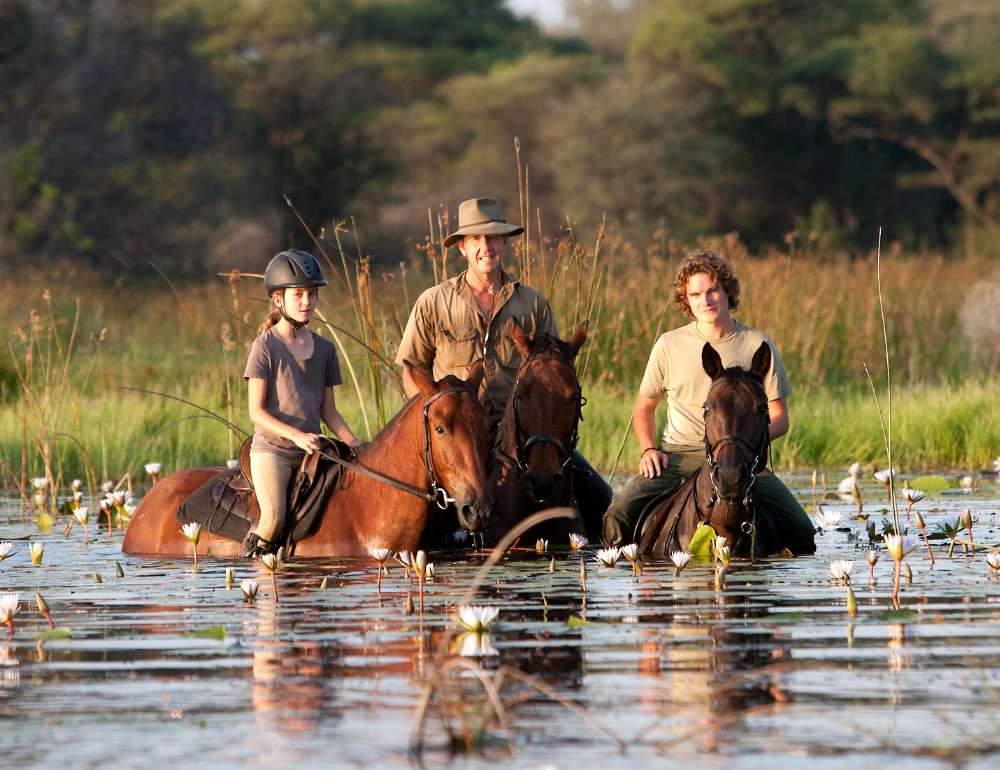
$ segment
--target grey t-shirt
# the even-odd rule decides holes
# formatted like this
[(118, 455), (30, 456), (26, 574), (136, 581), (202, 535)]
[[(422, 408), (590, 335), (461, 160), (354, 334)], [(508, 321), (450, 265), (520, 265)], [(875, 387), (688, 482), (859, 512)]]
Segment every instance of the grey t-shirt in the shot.
[[(313, 333), (314, 349), (310, 359), (295, 359), (273, 327), (254, 341), (248, 358), (244, 379), (260, 378), (266, 381), (264, 408), (269, 414), (291, 426), (308, 433), (321, 433), (321, 406), (325, 387), (343, 384), (336, 348), (333, 343)], [(256, 425), (250, 452), (271, 452), (295, 460), (301, 459), (305, 452), (288, 439), (275, 435)]]
[(764, 385), (769, 401), (791, 394), (791, 387), (779, 353), (773, 342), (764, 334), (737, 321), (734, 331), (724, 339), (707, 338), (698, 331), (696, 322), (663, 334), (654, 346), (639, 391), (644, 398), (657, 399), (667, 395), (668, 411), (662, 442), (667, 451), (683, 452), (703, 450), (704, 426), (703, 405), (712, 382), (702, 367), (702, 350), (706, 342), (710, 343), (720, 355), (724, 366), (738, 365), (749, 370), (754, 354), (762, 342), (767, 342), (772, 352), (771, 370), (765, 378)]

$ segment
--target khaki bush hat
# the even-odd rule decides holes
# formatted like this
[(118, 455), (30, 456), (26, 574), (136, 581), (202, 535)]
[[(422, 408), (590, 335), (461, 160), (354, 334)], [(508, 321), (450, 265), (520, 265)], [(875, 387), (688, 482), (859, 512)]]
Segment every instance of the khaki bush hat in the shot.
[(502, 213), (501, 207), (497, 200), (490, 198), (469, 199), (460, 204), (458, 217), (459, 221), (459, 229), (447, 237), (444, 243), (446, 248), (454, 244), (457, 239), (466, 235), (516, 235), (524, 232), (524, 228), (506, 223)]

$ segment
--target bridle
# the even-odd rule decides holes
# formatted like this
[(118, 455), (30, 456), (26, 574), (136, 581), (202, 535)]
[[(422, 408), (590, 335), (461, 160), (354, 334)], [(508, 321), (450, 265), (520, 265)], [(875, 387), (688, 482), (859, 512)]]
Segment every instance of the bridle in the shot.
[(528, 471), (527, 452), (535, 444), (547, 443), (556, 447), (562, 456), (561, 468), (566, 468), (572, 461), (579, 438), (578, 427), (582, 419), (582, 408), (588, 402), (582, 394), (582, 389), (578, 381), (574, 398), (575, 413), (569, 436), (564, 442), (549, 434), (537, 433), (525, 439), (520, 421), (519, 406), (524, 397), (521, 387), (522, 376), (530, 364), (538, 360), (549, 360), (564, 363), (570, 367), (576, 381), (576, 371), (574, 363), (564, 356), (545, 353), (532, 353), (524, 361), (518, 371), (515, 381), (511, 407), (513, 411), (514, 427), (515, 456), (511, 458), (497, 446), (493, 448), (503, 461), (516, 467), (523, 472)]
[(450, 393), (468, 392), (478, 399), (478, 393), (469, 387), (449, 387), (428, 398), (422, 405), (422, 418), (424, 437), (424, 461), (431, 488), (430, 494), (420, 488), (392, 478), (383, 474), (321, 451), (322, 456), (344, 467), (392, 487), (437, 504), (439, 508), (445, 509), (455, 501), (439, 481), (434, 464), (431, 448), (431, 435), (428, 410), (431, 405), (438, 399)]
[[(759, 469), (766, 466), (770, 445), (769, 425), (771, 417), (769, 413), (759, 442), (755, 445), (745, 438), (737, 435), (725, 435), (713, 443), (709, 443), (707, 423), (708, 396), (706, 396), (705, 408), (706, 416), (706, 427), (704, 439), (706, 450), (706, 458), (713, 489), (713, 493), (710, 505), (722, 500), (717, 488), (715, 474), (717, 466), (716, 459), (722, 448), (728, 445), (734, 445), (739, 448), (744, 461), (748, 464), (750, 479), (743, 501), (743, 506), (749, 506), (753, 500), (755, 483)], [(745, 380), (758, 386), (766, 397), (766, 391), (761, 383), (754, 380)], [(720, 379), (712, 382), (708, 394), (724, 380)]]
[(443, 396), (451, 393), (470, 392), (478, 401), (478, 393), (469, 387), (450, 387), (439, 392), (425, 401), (422, 408), (422, 419), (424, 431), (424, 455), (425, 465), (431, 484), (431, 497), (441, 509), (446, 509), (450, 503), (456, 502), (454, 498), (449, 496), (445, 488), (439, 483), (433, 460), (431, 448), (431, 435), (428, 412), (431, 404)]

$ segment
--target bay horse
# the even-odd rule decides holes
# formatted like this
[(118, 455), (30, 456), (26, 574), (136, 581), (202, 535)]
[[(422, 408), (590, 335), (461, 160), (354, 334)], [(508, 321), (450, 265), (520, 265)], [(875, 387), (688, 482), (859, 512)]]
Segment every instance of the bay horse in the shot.
[[(574, 467), (572, 460), (576, 447), (582, 407), (585, 403), (577, 376), (574, 362), (587, 338), (587, 322), (581, 323), (568, 342), (544, 333), (529, 338), (515, 320), (511, 332), (512, 340), (523, 358), (492, 446), (493, 458), (489, 481), (491, 492), (498, 509), (486, 530), (485, 541), (495, 543), (514, 526), (532, 513), (552, 507), (577, 507), (573, 497)], [(566, 543), (570, 532), (584, 534), (582, 521), (561, 519), (539, 525), (525, 534), (525, 538), (544, 538)]]
[[(482, 530), (495, 507), (488, 490), (486, 474), (490, 420), (477, 395), (484, 373), (482, 361), (475, 363), (465, 381), (449, 375), (436, 382), (416, 366), (405, 365), (419, 391), (375, 437), (356, 460), (357, 466), (387, 477), (423, 493), (419, 496), (344, 467), (338, 488), (329, 496), (322, 523), (315, 535), (296, 544), (296, 557), (366, 556), (373, 547), (412, 552), (434, 547), (447, 504), (453, 501), (462, 527), (474, 532)], [(223, 469), (197, 468), (177, 471), (155, 484), (142, 500), (127, 529), (123, 544), (123, 553), (189, 557), (193, 548), (181, 533), (176, 513), (182, 501)], [(242, 544), (204, 531), (197, 549), (200, 556), (211, 549), (213, 557), (237, 557)]]
[(705, 463), (678, 488), (651, 502), (640, 519), (635, 532), (641, 554), (661, 556), (687, 548), (699, 523), (709, 524), (719, 536), (726, 537), (734, 556), (761, 556), (779, 552), (786, 544), (780, 522), (765, 503), (757, 499), (755, 484), (758, 474), (766, 468), (770, 447), (768, 398), (763, 383), (771, 368), (772, 354), (768, 343), (763, 341), (754, 355), (749, 371), (738, 366), (725, 368), (717, 351), (707, 342), (702, 351), (702, 366), (712, 381), (705, 403)]

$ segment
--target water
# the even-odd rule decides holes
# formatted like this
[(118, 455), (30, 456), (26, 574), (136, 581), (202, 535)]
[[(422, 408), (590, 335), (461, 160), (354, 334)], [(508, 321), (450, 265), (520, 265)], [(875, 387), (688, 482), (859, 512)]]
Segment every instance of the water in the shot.
[[(397, 564), (376, 593), (374, 564), (343, 560), (291, 561), (278, 569), (279, 603), (276, 608), (268, 574), (259, 566), (238, 562), (236, 588), (226, 589), (223, 562), (205, 559), (198, 563), (124, 557), (105, 534), (94, 534), (85, 548), (79, 524), (67, 540), (60, 523), (39, 537), (46, 545), (43, 566), (31, 566), (26, 544), (0, 566), (0, 587), (33, 602), (15, 620), (15, 636), (0, 628), (0, 752), (3, 767), (107, 768), (141, 763), (191, 768), (387, 766), (620, 767), (652, 762), (669, 767), (801, 767), (805, 757), (818, 766), (984, 767), (995, 763), (1000, 737), (1000, 581), (989, 576), (982, 555), (947, 557), (939, 544), (933, 571), (924, 548), (909, 555), (915, 581), (900, 588), (901, 615), (891, 615), (892, 561), (883, 550), (870, 587), (862, 527), (820, 534), (817, 557), (734, 564), (725, 592), (714, 591), (710, 566), (692, 564), (676, 579), (671, 565), (648, 564), (642, 577), (634, 578), (626, 561), (610, 571), (589, 560), (586, 604), (579, 586), (579, 555), (556, 551), (556, 572), (549, 572), (549, 557), (526, 553), (495, 568), (476, 600), (502, 609), (492, 643), (500, 654), (479, 659), (490, 672), (503, 665), (532, 675), (630, 745), (626, 749), (558, 702), (509, 677), (501, 686), (519, 755), (512, 761), (495, 721), (479, 730), (489, 710), (481, 687), (468, 671), (455, 670), (427, 716), (423, 754), (408, 751), (414, 712), (455, 605), (482, 561), (476, 556), (448, 563), (438, 554), (437, 577), (427, 588), (424, 614), (405, 615), (406, 595), (419, 599)], [(986, 478), (976, 494), (939, 493), (918, 505), (930, 529), (969, 506), (977, 517), (976, 541), (996, 544), (997, 483)], [(828, 578), (832, 558), (854, 558), (853, 584), (860, 608), (854, 621), (845, 612), (845, 589)], [(48, 627), (33, 605), (35, 587), (42, 591), (57, 626), (71, 628), (72, 638), (37, 640)], [(453, 750), (443, 720), (461, 737), (463, 718), (477, 747), (473, 754)], [(237, 581), (251, 575), (262, 585), (254, 606), (243, 601)], [(0, 538), (37, 534), (30, 525), (0, 525)], [(885, 499), (872, 485), (864, 491), (876, 519)], [(808, 478), (793, 477), (793, 486), (809, 504)], [(225, 635), (191, 635), (222, 626)], [(850, 507), (825, 502), (826, 509), (850, 512)], [(115, 577), (115, 560), (124, 566), (125, 578)]]

